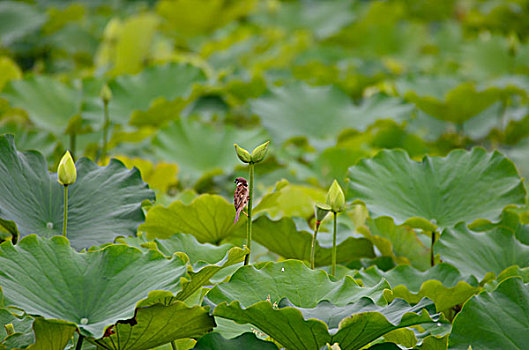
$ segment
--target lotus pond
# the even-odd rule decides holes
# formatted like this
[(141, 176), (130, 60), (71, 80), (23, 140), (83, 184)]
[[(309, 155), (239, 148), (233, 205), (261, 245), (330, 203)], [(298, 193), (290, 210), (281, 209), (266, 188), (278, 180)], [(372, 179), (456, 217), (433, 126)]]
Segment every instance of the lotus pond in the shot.
[[(60, 350), (65, 349), (165, 350), (212, 349), (465, 349), (525, 349), (529, 343), (529, 212), (525, 179), (529, 174), (529, 0), (364, 1), (342, 0), (228, 0), (74, 1), (0, 1), (0, 349)], [(241, 177), (248, 180), (248, 187), (237, 189), (246, 207), (235, 222), (234, 179)]]

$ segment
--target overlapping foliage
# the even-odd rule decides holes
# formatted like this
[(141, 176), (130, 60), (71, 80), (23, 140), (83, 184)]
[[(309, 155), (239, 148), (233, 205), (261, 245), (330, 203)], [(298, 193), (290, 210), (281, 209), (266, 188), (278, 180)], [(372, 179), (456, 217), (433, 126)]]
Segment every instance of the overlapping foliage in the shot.
[[(522, 349), (529, 341), (529, 218), (525, 180), (529, 170), (529, 0), (439, 1), (164, 0), (152, 1), (11, 1), (0, 1), (0, 326), (0, 349), (315, 349), (456, 349)], [(267, 157), (256, 165), (252, 220), (243, 215), (234, 224), (233, 179), (248, 174), (233, 149), (233, 143), (250, 150), (270, 139)], [(346, 202), (333, 228), (333, 214), (317, 224), (313, 205), (326, 201), (326, 191), (334, 180), (344, 189)], [(62, 187), (57, 181), (57, 164), (67, 148), (76, 159), (77, 179), (67, 190), (67, 236), (62, 235), (65, 207)], [(253, 230), (250, 265), (242, 265), (249, 251), (245, 241), (249, 221)], [(320, 230), (312, 248), (315, 224)], [(315, 269), (310, 268), (313, 247)]]

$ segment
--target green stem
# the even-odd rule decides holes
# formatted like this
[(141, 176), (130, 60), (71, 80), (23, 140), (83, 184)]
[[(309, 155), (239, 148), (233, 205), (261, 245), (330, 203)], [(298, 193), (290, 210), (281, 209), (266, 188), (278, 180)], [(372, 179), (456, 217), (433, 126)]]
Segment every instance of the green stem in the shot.
[(334, 276), (336, 275), (336, 245), (337, 225), (337, 213), (333, 211), (334, 218), (333, 216), (334, 221), (333, 226), (333, 238), (332, 257), (332, 262), (331, 275)]
[(84, 339), (84, 336), (80, 334), (78, 338), (77, 345), (76, 343), (76, 348), (74, 349), (79, 350), (83, 349), (82, 348), (82, 344)]
[(108, 107), (108, 102), (104, 102), (104, 115), (103, 136), (103, 145), (101, 157), (104, 160), (106, 158), (108, 143), (108, 130), (110, 125), (110, 121)]
[(432, 231), (431, 243), (431, 247), (430, 258), (431, 266), (434, 266), (435, 264), (434, 246), (434, 245), (436, 238), (436, 232), (434, 231)]
[(67, 219), (68, 201), (68, 185), (65, 185), (64, 188), (64, 207), (63, 226), (63, 236), (67, 237)]
[(171, 344), (172, 350), (177, 350), (177, 347), (175, 341), (171, 341)]
[(248, 210), (247, 233), (247, 248), (249, 249), (249, 253), (246, 255), (244, 265), (248, 265), (250, 260), (251, 249), (252, 237), (252, 207), (253, 193), (254, 171), (254, 163), (250, 162), (249, 165), (249, 191)]
[(311, 265), (311, 269), (314, 269), (315, 267), (315, 244), (317, 240), (317, 234), (319, 229), (320, 223), (319, 221), (316, 221), (313, 238), (312, 240), (311, 251), (310, 261)]

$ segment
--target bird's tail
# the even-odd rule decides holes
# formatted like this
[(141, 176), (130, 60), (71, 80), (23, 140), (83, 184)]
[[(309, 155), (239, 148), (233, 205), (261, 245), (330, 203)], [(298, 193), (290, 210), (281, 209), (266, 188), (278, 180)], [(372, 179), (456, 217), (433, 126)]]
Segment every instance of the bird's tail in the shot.
[(234, 224), (238, 221), (241, 210), (237, 210), (236, 215), (234, 222)]

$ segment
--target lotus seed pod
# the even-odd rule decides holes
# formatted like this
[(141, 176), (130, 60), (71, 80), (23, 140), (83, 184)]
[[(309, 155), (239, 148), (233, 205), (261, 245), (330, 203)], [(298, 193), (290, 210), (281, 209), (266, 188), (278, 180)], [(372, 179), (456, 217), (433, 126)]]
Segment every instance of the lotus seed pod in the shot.
[(69, 151), (67, 151), (62, 158), (58, 167), (58, 181), (61, 185), (66, 186), (73, 184), (76, 180), (77, 174), (75, 165), (73, 160)]
[(236, 152), (237, 155), (240, 160), (245, 163), (249, 163), (252, 162), (252, 158), (249, 152), (246, 150), (240, 147), (236, 144), (234, 144), (234, 145)]
[(256, 163), (260, 162), (265, 158), (268, 148), (270, 141), (268, 141), (257, 147), (252, 151), (251, 158), (252, 162)]
[(345, 197), (343, 191), (341, 187), (335, 179), (329, 189), (326, 200), (328, 205), (330, 206), (332, 211), (335, 212), (340, 212), (344, 210), (345, 204)]
[(328, 204), (322, 203), (316, 203), (315, 208), (315, 213), (316, 221), (319, 222), (323, 221), (323, 220), (331, 210), (331, 208)]
[(105, 84), (102, 88), (100, 94), (101, 99), (102, 99), (105, 104), (108, 104), (109, 102), (112, 98), (112, 92), (108, 86), (108, 85)]

